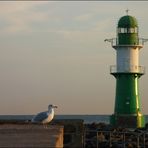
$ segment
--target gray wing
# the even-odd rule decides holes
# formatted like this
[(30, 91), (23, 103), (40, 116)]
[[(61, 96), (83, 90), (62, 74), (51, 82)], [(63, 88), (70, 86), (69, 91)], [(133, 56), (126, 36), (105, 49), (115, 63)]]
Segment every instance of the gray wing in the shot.
[(34, 122), (40, 122), (47, 118), (48, 116), (47, 112), (40, 112), (42, 113), (38, 113), (33, 119)]

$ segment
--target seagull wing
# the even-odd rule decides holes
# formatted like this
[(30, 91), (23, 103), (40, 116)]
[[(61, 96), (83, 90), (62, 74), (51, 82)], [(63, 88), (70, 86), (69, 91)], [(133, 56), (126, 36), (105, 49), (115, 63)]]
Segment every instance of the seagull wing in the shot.
[(32, 120), (34, 122), (41, 122), (47, 118), (48, 118), (48, 116), (47, 112), (40, 112), (42, 113), (38, 113)]

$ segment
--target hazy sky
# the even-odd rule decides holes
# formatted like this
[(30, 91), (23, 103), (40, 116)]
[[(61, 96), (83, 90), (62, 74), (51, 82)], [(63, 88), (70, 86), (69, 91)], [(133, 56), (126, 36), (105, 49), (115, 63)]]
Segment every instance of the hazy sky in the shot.
[[(44, 2), (32, 1), (5, 2), (1, 1), (0, 4), (0, 114), (34, 114), (40, 111), (46, 110), (48, 104), (52, 103), (60, 107), (56, 110), (56, 114), (113, 114), (115, 98), (115, 78), (109, 74), (109, 66), (115, 64), (115, 51), (109, 44), (104, 42), (104, 38), (112, 38), (116, 37), (116, 29), (117, 23), (120, 17), (126, 14), (124, 10), (129, 9), (129, 14), (135, 16), (139, 23), (140, 37), (148, 38), (148, 2), (136, 1), (126, 2), (108, 1), (95, 1), (69, 2), (65, 1), (57, 2), (48, 1)], [(148, 114), (148, 74), (146, 73), (140, 80), (140, 91), (142, 108), (143, 114)], [(148, 42), (140, 52), (140, 64), (148, 67)]]

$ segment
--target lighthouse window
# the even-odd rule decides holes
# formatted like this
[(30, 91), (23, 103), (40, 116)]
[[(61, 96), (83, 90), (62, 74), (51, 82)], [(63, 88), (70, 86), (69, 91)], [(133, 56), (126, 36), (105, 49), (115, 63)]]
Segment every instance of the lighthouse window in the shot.
[(124, 28), (124, 33), (127, 33), (127, 28)]
[(135, 29), (135, 33), (138, 33), (138, 28), (137, 27), (133, 28)]
[(124, 33), (125, 32), (125, 28), (118, 28), (118, 33)]
[(133, 28), (129, 28), (128, 31), (128, 33), (134, 33), (135, 31), (135, 29)]
[(118, 28), (118, 33), (137, 33), (138, 32), (138, 28), (136, 27), (134, 28)]
[(124, 33), (124, 28), (121, 28), (120, 33)]

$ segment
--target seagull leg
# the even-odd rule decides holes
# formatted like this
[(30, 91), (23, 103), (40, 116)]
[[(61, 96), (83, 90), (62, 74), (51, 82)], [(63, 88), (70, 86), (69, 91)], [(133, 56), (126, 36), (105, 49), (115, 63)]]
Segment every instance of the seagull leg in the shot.
[(45, 123), (43, 123), (43, 127), (46, 129), (47, 128)]

